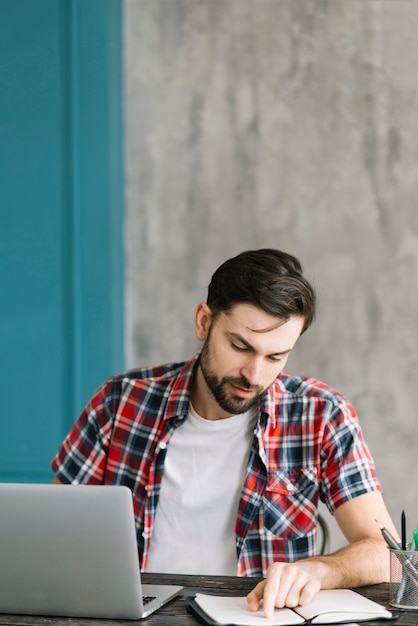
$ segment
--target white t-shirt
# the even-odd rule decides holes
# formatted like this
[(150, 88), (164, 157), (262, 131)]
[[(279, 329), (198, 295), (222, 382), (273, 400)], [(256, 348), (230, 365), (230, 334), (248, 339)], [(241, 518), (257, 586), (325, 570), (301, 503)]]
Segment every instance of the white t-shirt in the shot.
[(237, 575), (237, 559), (235, 539), (235, 525), (242, 486), (257, 417), (257, 409), (221, 420), (212, 421), (201, 418), (190, 405), (188, 419), (174, 433), (168, 445), (160, 494), (151, 541), (147, 571), (192, 574), (223, 575)]

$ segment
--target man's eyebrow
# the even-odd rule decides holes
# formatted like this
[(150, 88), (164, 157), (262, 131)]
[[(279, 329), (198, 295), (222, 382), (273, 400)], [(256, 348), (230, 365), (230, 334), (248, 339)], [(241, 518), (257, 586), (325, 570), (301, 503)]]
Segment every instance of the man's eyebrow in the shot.
[[(256, 352), (256, 349), (243, 337), (238, 333), (227, 331), (226, 330), (226, 335), (231, 339), (233, 339), (240, 342), (253, 352)], [(279, 352), (275, 352), (268, 355), (270, 356), (283, 356), (289, 354), (292, 350), (292, 348)]]

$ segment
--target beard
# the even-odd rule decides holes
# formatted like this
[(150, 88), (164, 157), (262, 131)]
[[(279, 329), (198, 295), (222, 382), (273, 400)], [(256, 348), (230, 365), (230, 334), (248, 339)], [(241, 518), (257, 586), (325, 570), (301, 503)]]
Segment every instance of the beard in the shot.
[[(258, 403), (259, 398), (263, 395), (265, 389), (258, 385), (252, 385), (247, 381), (245, 377), (237, 377), (226, 376), (219, 379), (212, 366), (209, 350), (209, 346), (210, 332), (201, 351), (199, 359), (200, 368), (207, 385), (214, 398), (222, 410), (232, 415), (236, 415), (247, 411)], [(233, 394), (230, 390), (230, 384), (245, 389), (254, 391), (254, 396), (248, 399), (241, 398)]]

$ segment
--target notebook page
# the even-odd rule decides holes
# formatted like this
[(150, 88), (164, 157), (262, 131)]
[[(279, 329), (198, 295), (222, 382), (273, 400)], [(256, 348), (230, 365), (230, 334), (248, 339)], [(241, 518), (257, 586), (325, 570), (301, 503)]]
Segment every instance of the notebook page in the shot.
[(322, 590), (317, 593), (309, 604), (305, 606), (296, 608), (297, 612), (307, 620), (312, 620), (313, 623), (333, 623), (351, 620), (356, 621), (360, 621), (374, 618), (386, 618), (390, 619), (392, 615), (385, 607), (369, 599), (354, 591), (347, 589), (335, 589), (331, 590)]
[(238, 626), (257, 626), (261, 625), (270, 626), (281, 626), (299, 624), (303, 623), (304, 619), (292, 610), (287, 608), (280, 609), (276, 609), (272, 618), (265, 618), (261, 610), (252, 613), (249, 609), (246, 597), (230, 597), (210, 595), (197, 593), (195, 599), (201, 608), (214, 620), (222, 624), (234, 624)]

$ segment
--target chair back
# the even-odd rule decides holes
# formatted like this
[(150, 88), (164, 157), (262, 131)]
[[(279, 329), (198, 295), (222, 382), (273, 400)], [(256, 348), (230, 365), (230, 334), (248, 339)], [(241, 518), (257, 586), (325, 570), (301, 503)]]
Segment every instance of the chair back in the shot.
[(318, 524), (317, 547), (317, 553), (321, 555), (329, 553), (330, 547), (330, 532), (329, 527), (325, 519), (321, 513), (319, 513), (318, 518)]

